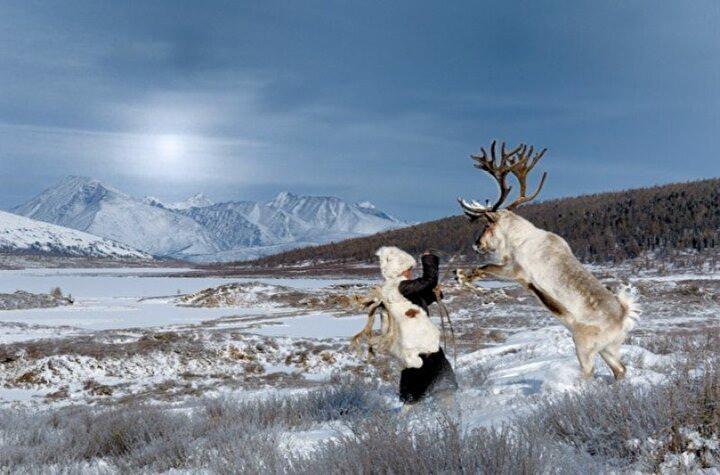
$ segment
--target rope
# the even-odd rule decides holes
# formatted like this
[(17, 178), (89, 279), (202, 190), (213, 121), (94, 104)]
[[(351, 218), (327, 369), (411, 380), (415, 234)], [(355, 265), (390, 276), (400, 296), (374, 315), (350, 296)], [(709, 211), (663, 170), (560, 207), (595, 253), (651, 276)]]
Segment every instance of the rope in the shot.
[(457, 347), (455, 335), (449, 313), (447, 308), (442, 300), (442, 294), (439, 288), (437, 286), (435, 292), (438, 305), (439, 311), (441, 318), (441, 326), (443, 334), (443, 346), (447, 352), (447, 340), (444, 323), (444, 320), (447, 319), (452, 339), (453, 349), (453, 360), (454, 366), (457, 366)]
[[(441, 323), (441, 329), (443, 337), (443, 348), (447, 353), (447, 336), (445, 328), (445, 320), (447, 320), (452, 339), (453, 349), (453, 362), (454, 366), (457, 366), (457, 347), (455, 335), (449, 312), (443, 301), (441, 285), (449, 276), (452, 269), (450, 266), (459, 255), (459, 251), (449, 258), (447, 265), (448, 266), (444, 274), (439, 280), (437, 285), (433, 290), (436, 297), (436, 301), (438, 305)], [(434, 249), (431, 249), (432, 252), (441, 253), (448, 255), (446, 252)]]

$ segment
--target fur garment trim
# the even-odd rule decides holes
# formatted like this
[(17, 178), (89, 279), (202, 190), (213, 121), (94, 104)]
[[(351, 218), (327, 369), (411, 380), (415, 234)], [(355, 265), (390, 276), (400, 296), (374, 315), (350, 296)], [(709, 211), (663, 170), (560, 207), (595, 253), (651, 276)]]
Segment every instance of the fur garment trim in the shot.
[(385, 279), (391, 279), (399, 277), (403, 272), (416, 266), (416, 262), (415, 258), (406, 252), (394, 246), (386, 246), (378, 249), (376, 253), (380, 261), (380, 266), (382, 274)]

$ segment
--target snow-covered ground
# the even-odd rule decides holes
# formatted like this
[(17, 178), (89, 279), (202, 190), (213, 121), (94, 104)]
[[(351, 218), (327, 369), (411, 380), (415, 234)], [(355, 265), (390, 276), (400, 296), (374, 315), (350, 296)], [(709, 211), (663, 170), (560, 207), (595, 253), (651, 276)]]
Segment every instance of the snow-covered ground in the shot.
[[(125, 400), (151, 401), (176, 407), (198, 397), (264, 397), (268, 394), (287, 394), (323, 384), (334, 376), (355, 375), (384, 383), (387, 389), (396, 385), (399, 370), (392, 360), (380, 357), (369, 361), (349, 350), (347, 340), (364, 326), (365, 316), (340, 296), (363, 295), (375, 282), (352, 279), (298, 279), (294, 278), (234, 279), (172, 276), (184, 269), (34, 269), (0, 272), (0, 292), (26, 291), (45, 292), (56, 286), (75, 297), (74, 306), (0, 312), (0, 407), (46, 407)], [(463, 414), (462, 423), (468, 429), (502, 424), (547, 396), (588, 391), (596, 385), (612, 385), (611, 373), (598, 358), (594, 382), (582, 381), (569, 332), (520, 288), (506, 283), (486, 282), (476, 294), (447, 283), (445, 290), (457, 337), (456, 370), (461, 386), (452, 404)], [(630, 384), (644, 386), (661, 383), (677, 358), (672, 349), (674, 333), (691, 331), (701, 334), (704, 328), (717, 327), (720, 304), (718, 276), (689, 274), (675, 277), (645, 277), (633, 279), (641, 292), (645, 313), (623, 349)], [(325, 424), (303, 432), (284, 435), (281, 442), (291, 451), (304, 452), (337, 435), (337, 429)], [(229, 288), (234, 292), (253, 293), (237, 300), (223, 300), (219, 306), (187, 306), (187, 302), (206, 304), (209, 300), (194, 298), (208, 288)], [(397, 408), (401, 407), (390, 390), (384, 396)], [(452, 361), (453, 348), (445, 348)]]

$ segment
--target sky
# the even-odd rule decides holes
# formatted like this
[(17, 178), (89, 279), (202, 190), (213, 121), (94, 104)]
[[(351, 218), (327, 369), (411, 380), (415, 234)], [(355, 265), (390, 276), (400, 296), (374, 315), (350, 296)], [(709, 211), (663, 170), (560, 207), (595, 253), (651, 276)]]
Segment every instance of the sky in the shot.
[(720, 176), (720, 3), (715, 0), (677, 1), (366, 1), (90, 1), (44, 2), (0, 1), (0, 209), (22, 203), (67, 175), (92, 176), (135, 196), (151, 195), (174, 201), (202, 191), (214, 200), (269, 199), (280, 191), (337, 196), (353, 201), (369, 200), (398, 217), (416, 222), (459, 213), (455, 197), (495, 198), (494, 182), (473, 168), (469, 155), (496, 138), (513, 144), (523, 142), (550, 149), (537, 168), (549, 172), (542, 199)]

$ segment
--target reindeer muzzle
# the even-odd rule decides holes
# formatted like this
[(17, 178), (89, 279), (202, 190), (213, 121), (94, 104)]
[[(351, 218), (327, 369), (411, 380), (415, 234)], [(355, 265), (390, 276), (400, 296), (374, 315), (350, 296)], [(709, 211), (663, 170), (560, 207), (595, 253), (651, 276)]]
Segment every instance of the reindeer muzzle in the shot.
[(500, 265), (502, 260), (498, 258), (495, 252), (491, 250), (484, 251), (478, 246), (473, 246), (477, 256), (477, 265), (481, 266), (488, 265)]

